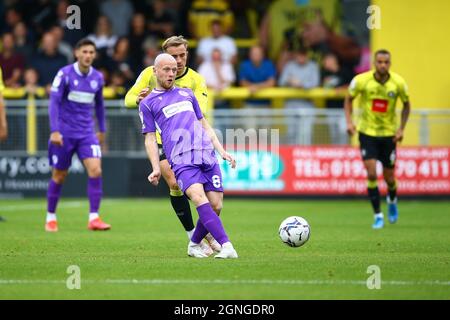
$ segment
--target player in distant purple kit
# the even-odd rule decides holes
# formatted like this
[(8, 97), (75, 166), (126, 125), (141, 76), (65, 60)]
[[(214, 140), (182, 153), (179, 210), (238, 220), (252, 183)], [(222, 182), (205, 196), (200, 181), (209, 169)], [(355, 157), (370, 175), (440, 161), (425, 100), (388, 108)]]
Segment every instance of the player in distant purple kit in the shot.
[(154, 71), (157, 81), (155, 89), (139, 103), (139, 112), (143, 126), (141, 131), (145, 136), (145, 145), (153, 170), (148, 179), (152, 184), (157, 185), (161, 176), (158, 148), (155, 131), (160, 132), (163, 143), (163, 148), (181, 190), (192, 200), (200, 216), (188, 247), (188, 255), (193, 257), (202, 258), (208, 257), (201, 248), (200, 243), (208, 232), (218, 241), (222, 248), (215, 258), (237, 258), (238, 256), (229, 239), (218, 216), (222, 208), (223, 196), (222, 177), (214, 149), (218, 151), (222, 158), (230, 162), (234, 169), (236, 163), (232, 156), (225, 151), (208, 123), (203, 116), (196, 98), (191, 90), (186, 88), (179, 88), (174, 86), (177, 73), (177, 62), (171, 55), (164, 53), (157, 56), (154, 65)]
[[(75, 53), (77, 61), (60, 69), (55, 77), (51, 88), (49, 108), (50, 128), (51, 133), (48, 152), (50, 164), (53, 168), (47, 194), (47, 216), (45, 230), (49, 232), (54, 232), (58, 231), (56, 215), (56, 208), (61, 193), (62, 185), (68, 173), (72, 157), (75, 152), (83, 163), (88, 173), (88, 183), (87, 190), (90, 206), (88, 230), (109, 230), (110, 226), (102, 221), (98, 215), (102, 193), (101, 147), (105, 137), (105, 112), (102, 93), (104, 82), (102, 74), (91, 66), (97, 53), (95, 45), (91, 40), (83, 39), (76, 44)], [(99, 132), (95, 133), (95, 124), (91, 113), (94, 108), (98, 124)]]

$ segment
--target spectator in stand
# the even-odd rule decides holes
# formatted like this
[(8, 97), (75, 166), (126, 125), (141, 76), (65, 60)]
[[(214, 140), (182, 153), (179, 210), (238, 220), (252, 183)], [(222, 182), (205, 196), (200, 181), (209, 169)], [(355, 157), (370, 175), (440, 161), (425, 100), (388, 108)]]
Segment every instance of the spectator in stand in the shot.
[[(220, 92), (233, 84), (236, 79), (235, 71), (230, 61), (226, 61), (222, 58), (222, 54), (220, 48), (215, 48), (211, 53), (211, 57), (200, 64), (199, 68), (197, 70), (200, 75), (202, 75), (209, 90), (216, 92)], [(221, 100), (216, 98), (214, 101), (214, 109), (223, 109), (228, 108), (229, 105), (227, 100)], [(225, 137), (225, 126), (219, 122), (216, 122), (215, 126)]]
[(235, 72), (231, 63), (223, 58), (220, 48), (214, 48), (211, 53), (211, 58), (208, 59), (201, 63), (198, 69), (198, 73), (199, 73), (205, 78), (207, 87), (214, 90), (219, 92), (227, 88), (232, 85), (236, 78)]
[[(342, 69), (340, 65), (337, 57), (333, 53), (329, 53), (324, 56), (322, 64), (321, 78), (322, 86), (325, 88), (329, 88), (342, 89), (346, 90), (353, 77), (352, 73), (345, 69)], [(337, 104), (342, 108), (343, 101)]]
[(213, 20), (221, 20), (225, 35), (226, 34), (231, 34), (234, 24), (234, 13), (230, 10), (228, 1), (224, 0), (194, 0), (188, 12), (188, 23), (189, 31), (192, 37), (198, 39), (207, 37), (211, 35), (211, 31), (210, 27)]
[(114, 47), (117, 41), (118, 37), (113, 34), (112, 27), (111, 23), (108, 17), (104, 15), (98, 17), (95, 29), (95, 33), (88, 36), (88, 38), (95, 43), (97, 50), (97, 60), (101, 61), (101, 60), (106, 58), (108, 56), (112, 56)]
[(125, 79), (125, 85), (128, 89), (133, 84), (133, 80), (135, 76), (131, 68), (130, 55), (129, 53), (130, 49), (129, 40), (125, 37), (121, 37), (117, 42), (114, 48), (113, 56), (105, 61), (105, 65), (108, 70), (111, 74), (116, 71), (120, 71), (123, 75)]
[(15, 52), (15, 47), (14, 38), (13, 34), (8, 32), (3, 34), (2, 39), (2, 51), (0, 55), (0, 65), (3, 71), (4, 84), (8, 87), (19, 87), (21, 78), (25, 67), (25, 62), (23, 56)]
[(279, 86), (291, 87), (293, 88), (310, 89), (316, 87), (320, 85), (320, 74), (318, 66), (315, 62), (310, 60), (308, 56), (308, 51), (305, 49), (298, 49), (294, 55), (294, 59), (290, 60), (285, 66), (282, 71), (279, 81)]
[(111, 82), (110, 78), (110, 74), (106, 67), (101, 67), (99, 68), (95, 68), (103, 75), (105, 86), (106, 87), (108, 87), (109, 86)]
[(148, 36), (146, 28), (146, 24), (145, 15), (141, 13), (137, 13), (133, 15), (131, 23), (131, 29), (130, 34), (128, 37), (130, 44), (130, 53), (131, 67), (134, 73), (138, 74), (143, 68), (144, 44)]
[(276, 72), (275, 67), (271, 60), (265, 58), (263, 48), (257, 45), (250, 48), (249, 56), (248, 60), (242, 62), (239, 69), (239, 82), (240, 86), (248, 88), (252, 94), (259, 90), (263, 88), (274, 87), (276, 83)]
[(143, 63), (144, 67), (152, 66), (153, 65), (157, 55), (160, 53), (160, 47), (156, 40), (148, 37), (144, 42), (143, 44), (144, 52)]
[[(321, 77), (322, 86), (325, 88), (332, 88), (345, 91), (351, 81), (353, 76), (352, 72), (345, 69), (342, 69), (337, 58), (334, 54), (330, 53), (324, 56), (322, 66)], [(327, 118), (331, 140), (333, 144), (338, 144), (343, 145), (348, 143), (347, 127), (344, 113), (343, 111), (344, 99), (330, 99), (326, 101), (326, 108), (335, 110), (339, 110), (338, 114), (330, 114)]]
[(40, 48), (33, 58), (31, 64), (37, 71), (39, 75), (39, 85), (47, 87), (47, 92), (49, 92), (51, 84), (53, 80), (59, 69), (66, 65), (68, 62), (64, 56), (58, 52), (58, 44), (54, 36), (51, 32), (48, 32), (43, 35)]
[(45, 98), (46, 94), (45, 90), (41, 87), (40, 87), (38, 83), (39, 75), (36, 69), (29, 67), (25, 69), (23, 77), (23, 84), (26, 94), (31, 94), (38, 98)]
[(148, 26), (149, 34), (159, 39), (165, 39), (169, 37), (174, 35), (176, 27), (176, 19), (172, 13), (167, 7), (167, 5), (164, 1), (160, 0), (154, 0), (152, 4), (153, 7), (148, 18), (149, 22)]
[[(36, 99), (43, 99), (47, 98), (47, 94), (45, 88), (41, 87), (38, 82), (39, 77), (38, 72), (33, 68), (29, 67), (25, 69), (23, 79), (23, 86), (25, 90), (24, 94), (23, 99), (26, 99), (32, 96)], [(45, 145), (40, 145), (44, 149), (47, 144), (49, 131), (48, 130), (48, 122), (46, 120), (37, 122), (37, 142), (45, 142)], [(26, 116), (16, 116), (15, 118), (19, 122), (15, 125), (23, 132), (27, 131), (26, 130)], [(19, 138), (19, 143), (23, 143), (25, 146), (25, 135), (23, 135), (23, 138)]]
[[(320, 85), (320, 71), (318, 65), (309, 59), (307, 50), (301, 49), (294, 54), (294, 59), (288, 62), (283, 69), (279, 81), (279, 86), (303, 89), (311, 89)], [(300, 114), (300, 122), (293, 123), (293, 117), (287, 117), (288, 121), (288, 141), (298, 144), (310, 145), (312, 142), (312, 131), (315, 117), (314, 113), (306, 112), (306, 114)], [(293, 110), (306, 109), (313, 111), (314, 105), (311, 101), (304, 99), (290, 99), (286, 101), (285, 108)]]
[(34, 48), (31, 44), (32, 42), (32, 38), (24, 22), (20, 22), (15, 25), (13, 32), (15, 44), (15, 51), (20, 54), (24, 57), (25, 62), (30, 62), (32, 57), (34, 53)]
[(211, 29), (212, 35), (206, 38), (202, 38), (199, 42), (197, 49), (197, 63), (200, 64), (204, 61), (212, 59), (212, 51), (216, 49), (216, 48), (220, 50), (222, 58), (225, 62), (230, 62), (234, 65), (237, 61), (237, 48), (234, 39), (224, 34), (221, 20), (216, 19), (211, 22)]
[(129, 35), (130, 23), (131, 19), (133, 15), (134, 9), (130, 1), (126, 0), (106, 0), (101, 4), (100, 9), (101, 14), (107, 16), (111, 22), (112, 26), (112, 33), (120, 37)]
[[(239, 82), (240, 86), (248, 88), (251, 94), (255, 93), (259, 90), (265, 88), (274, 87), (276, 83), (276, 70), (274, 65), (271, 60), (265, 58), (263, 48), (260, 46), (254, 46), (250, 48), (249, 59), (242, 62), (239, 68)], [(246, 101), (245, 108), (266, 107), (270, 107), (270, 100), (253, 100), (251, 99)], [(257, 127), (258, 123), (257, 118), (247, 118), (244, 126), (248, 129)]]
[(53, 26), (50, 30), (50, 31), (54, 36), (58, 45), (58, 52), (65, 56), (65, 57), (69, 63), (75, 62), (74, 61), (73, 47), (69, 44), (70, 43), (64, 41), (64, 29), (60, 26), (56, 25), (58, 26)]
[(22, 15), (17, 8), (13, 7), (8, 7), (5, 13), (5, 18), (4, 24), (5, 22), (4, 31), (7, 32), (12, 32), (14, 28), (18, 23), (22, 21)]
[(126, 94), (125, 83), (126, 80), (123, 74), (119, 71), (116, 71), (111, 74), (111, 78), (109, 86), (115, 90), (116, 94), (116, 98), (120, 98), (120, 99), (124, 98)]

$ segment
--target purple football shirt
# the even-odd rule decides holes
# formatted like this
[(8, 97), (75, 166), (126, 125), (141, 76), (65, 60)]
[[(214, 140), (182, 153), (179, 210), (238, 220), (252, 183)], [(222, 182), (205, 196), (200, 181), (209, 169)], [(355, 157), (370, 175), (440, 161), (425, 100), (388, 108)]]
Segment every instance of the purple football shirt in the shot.
[[(190, 89), (174, 87), (168, 90), (158, 90), (154, 89), (147, 97), (140, 102), (139, 109), (139, 113), (143, 125), (142, 130), (142, 134), (158, 131), (161, 135), (164, 151), (171, 165), (176, 161), (176, 157), (185, 153), (197, 150), (207, 150), (212, 152), (214, 149), (210, 138), (199, 120), (203, 118), (198, 102), (193, 93)], [(190, 157), (187, 158), (191, 161)]]
[(94, 107), (98, 125), (99, 131), (105, 132), (105, 114), (102, 89), (104, 84), (103, 75), (92, 66), (87, 74), (83, 74), (79, 69), (77, 61), (60, 69), (54, 79), (52, 84), (50, 96), (49, 110), (50, 126), (51, 132), (59, 131), (65, 137), (76, 138), (80, 138), (95, 134), (95, 126), (92, 113)]

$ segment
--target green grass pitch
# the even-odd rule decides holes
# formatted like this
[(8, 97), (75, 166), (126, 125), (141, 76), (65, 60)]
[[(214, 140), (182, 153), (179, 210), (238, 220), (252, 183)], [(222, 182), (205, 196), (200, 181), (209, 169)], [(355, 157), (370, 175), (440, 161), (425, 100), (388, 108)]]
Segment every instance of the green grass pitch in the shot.
[[(249, 200), (225, 199), (222, 217), (226, 229), (239, 255), (237, 260), (194, 259), (187, 256), (187, 236), (171, 209), (168, 199), (105, 199), (101, 209), (105, 221), (113, 225), (110, 232), (91, 232), (87, 230), (87, 199), (61, 199), (58, 215), (60, 232), (53, 234), (44, 232), (45, 200), (30, 200), (0, 200), (0, 214), (8, 221), (0, 223), (0, 299), (274, 299), (450, 299), (450, 201), (401, 201), (399, 222), (379, 230), (371, 230), (372, 216), (369, 202), (362, 200), (335, 201), (329, 200)], [(311, 225), (311, 239), (302, 248), (291, 248), (281, 243), (277, 233), (280, 222), (290, 215), (304, 216)], [(66, 281), (70, 275), (66, 272), (70, 265), (79, 266), (81, 273), (81, 289), (68, 290)], [(379, 266), (381, 285), (380, 289), (368, 289), (367, 280), (371, 275), (369, 266)]]

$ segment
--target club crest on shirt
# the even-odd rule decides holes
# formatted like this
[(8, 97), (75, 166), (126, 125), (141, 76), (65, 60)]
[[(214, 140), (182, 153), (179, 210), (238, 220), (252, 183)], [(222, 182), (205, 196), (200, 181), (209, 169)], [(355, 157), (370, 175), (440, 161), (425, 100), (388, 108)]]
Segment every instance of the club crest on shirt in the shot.
[(391, 91), (388, 92), (388, 97), (393, 98), (395, 97), (395, 92)]
[(74, 82), (74, 86), (78, 86), (78, 82), (79, 84), (78, 80), (75, 79)]
[(177, 92), (179, 93), (179, 94), (186, 97), (190, 95), (186, 92), (181, 90)]
[(98, 82), (95, 80), (91, 80), (90, 83), (91, 88), (94, 90), (98, 88)]

